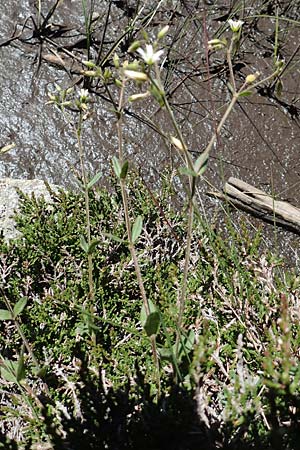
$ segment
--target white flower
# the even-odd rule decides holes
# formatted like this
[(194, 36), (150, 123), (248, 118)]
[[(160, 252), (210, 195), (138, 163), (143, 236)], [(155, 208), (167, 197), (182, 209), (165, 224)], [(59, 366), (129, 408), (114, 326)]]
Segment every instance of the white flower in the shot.
[(149, 44), (146, 44), (146, 50), (140, 49), (140, 47), (137, 51), (141, 56), (147, 65), (152, 65), (159, 60), (163, 53), (163, 50), (159, 50), (155, 52), (154, 51), (153, 46)]
[(234, 20), (230, 19), (229, 18), (228, 23), (230, 27), (233, 32), (238, 32), (241, 28), (244, 23), (242, 20)]
[(81, 89), (79, 93), (80, 101), (85, 102), (88, 100), (89, 92), (87, 89)]

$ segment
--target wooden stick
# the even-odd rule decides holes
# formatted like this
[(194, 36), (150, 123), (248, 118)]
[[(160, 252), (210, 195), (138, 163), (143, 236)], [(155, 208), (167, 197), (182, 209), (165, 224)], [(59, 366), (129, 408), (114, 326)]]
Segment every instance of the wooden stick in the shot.
[(254, 187), (236, 178), (232, 177), (225, 184), (223, 193), (210, 192), (208, 195), (224, 200), (249, 213), (263, 220), (289, 229), (297, 233), (300, 233), (300, 209), (284, 201), (276, 200), (265, 192)]

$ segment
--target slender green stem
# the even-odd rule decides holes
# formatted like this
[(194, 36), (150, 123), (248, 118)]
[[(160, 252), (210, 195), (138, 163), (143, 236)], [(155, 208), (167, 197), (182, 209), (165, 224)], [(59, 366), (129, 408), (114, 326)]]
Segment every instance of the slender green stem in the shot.
[[(121, 192), (124, 210), (125, 222), (129, 245), (130, 252), (134, 265), (138, 283), (142, 299), (147, 316), (150, 314), (150, 305), (146, 293), (138, 260), (134, 244), (132, 238), (131, 224), (129, 214), (128, 198), (126, 188), (126, 183), (125, 179), (120, 179)], [(123, 148), (123, 137), (122, 133), (123, 119), (124, 96), (126, 80), (123, 78), (120, 94), (117, 115), (118, 119), (117, 124), (118, 144), (119, 158), (122, 167), (124, 163)], [(159, 362), (156, 341), (156, 335), (150, 336), (152, 353), (156, 372), (157, 391), (157, 396), (160, 397), (160, 381)]]
[(232, 63), (232, 58), (231, 58), (233, 47), (235, 41), (234, 37), (232, 37), (229, 48), (227, 49), (226, 53), (227, 63), (229, 68), (230, 78), (234, 92), (236, 92), (236, 85), (235, 80)]
[[(186, 243), (185, 258), (183, 276), (179, 300), (179, 310), (177, 324), (175, 351), (175, 358), (178, 357), (180, 338), (184, 311), (186, 302), (187, 284), (190, 261), (191, 246), (192, 240), (192, 232), (194, 217), (194, 199), (196, 182), (196, 178), (189, 174), (189, 188), (190, 186), (188, 209), (188, 219), (186, 237)], [(158, 65), (155, 63), (156, 80), (157, 86), (160, 90), (161, 94), (163, 97), (165, 106), (170, 118), (177, 137), (180, 141), (183, 149), (186, 165), (186, 166), (192, 170), (194, 169), (193, 161), (185, 143), (181, 130), (177, 122), (172, 109), (165, 94), (162, 84)]]
[[(91, 242), (91, 233), (90, 210), (89, 194), (88, 183), (88, 179), (85, 167), (84, 160), (84, 152), (81, 135), (82, 130), (83, 114), (82, 110), (80, 110), (80, 113), (78, 125), (76, 132), (79, 151), (79, 155), (81, 171), (84, 191), (85, 207), (86, 221), (86, 231), (88, 248), (90, 248)], [(95, 312), (95, 290), (94, 286), (93, 263), (93, 257), (92, 253), (88, 252), (87, 259), (88, 257), (88, 272), (89, 294), (89, 304), (90, 308), (91, 316), (93, 316)], [(95, 332), (92, 333), (92, 338), (95, 344)]]

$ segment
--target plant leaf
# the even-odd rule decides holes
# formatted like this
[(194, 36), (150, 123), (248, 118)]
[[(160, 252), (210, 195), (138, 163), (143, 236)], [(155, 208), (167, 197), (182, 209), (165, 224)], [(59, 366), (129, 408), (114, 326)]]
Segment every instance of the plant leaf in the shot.
[(102, 172), (98, 172), (89, 182), (87, 185), (87, 189), (91, 189), (97, 182), (101, 177), (102, 176)]
[(103, 233), (103, 235), (117, 242), (122, 243), (126, 243), (127, 241), (123, 239), (122, 239), (115, 235), (110, 233)]
[(122, 170), (119, 160), (114, 156), (112, 159), (113, 166), (115, 174), (118, 177), (116, 178), (120, 178)]
[(154, 312), (153, 312), (148, 315), (146, 322), (144, 326), (144, 330), (145, 330), (148, 337), (153, 336), (151, 335), (156, 335), (158, 332), (160, 324), (160, 315), (158, 311)]
[(137, 217), (132, 227), (132, 241), (133, 243), (137, 240), (141, 233), (143, 225), (143, 220), (142, 216), (137, 216)]
[(197, 173), (193, 170), (188, 167), (180, 167), (179, 170), (180, 174), (185, 175), (196, 177), (197, 177)]
[(148, 336), (156, 335), (159, 329), (160, 323), (160, 314), (156, 307), (150, 299), (148, 301), (150, 312), (147, 316), (146, 310), (144, 305), (142, 306), (141, 311), (140, 317), (141, 323)]
[(253, 92), (249, 90), (244, 90), (246, 91), (241, 91), (243, 92), (239, 93), (239, 97), (249, 96), (253, 94)]
[(14, 306), (13, 311), (14, 317), (16, 317), (22, 312), (25, 307), (27, 303), (27, 297), (22, 297)]
[(207, 160), (204, 164), (200, 169), (198, 172), (199, 177), (200, 176), (204, 174), (203, 173), (206, 171), (208, 164), (208, 158)]
[(197, 159), (194, 164), (194, 169), (197, 174), (198, 175), (202, 175), (204, 172), (206, 168), (209, 156), (209, 154), (208, 153), (204, 151)]
[(85, 253), (88, 253), (89, 247), (87, 242), (86, 241), (85, 237), (82, 234), (80, 237), (80, 245), (82, 249), (83, 249)]
[(161, 359), (164, 360), (172, 361), (173, 357), (172, 350), (168, 349), (170, 348), (165, 348), (163, 347), (158, 349), (158, 352)]
[[(194, 346), (195, 340), (195, 332), (192, 330), (190, 330), (189, 334), (181, 337), (180, 343), (179, 346), (178, 356), (179, 360), (181, 360), (183, 356), (187, 356), (192, 350)], [(176, 344), (174, 344), (174, 353), (176, 350)]]
[[(146, 325), (147, 315), (146, 310), (144, 304), (143, 305), (141, 309), (140, 318), (140, 320), (143, 327), (144, 327), (145, 323)], [(153, 302), (149, 299), (148, 300), (149, 310), (151, 314), (151, 312), (155, 312), (157, 309)]]
[(94, 239), (88, 247), (88, 251), (86, 252), (90, 255), (93, 254), (95, 250), (97, 245), (102, 241), (98, 239)]
[(0, 320), (12, 320), (13, 318), (11, 313), (10, 312), (10, 311), (4, 309), (0, 309)]
[(46, 366), (45, 364), (44, 366), (33, 369), (33, 373), (37, 376), (42, 379), (44, 378), (47, 372), (48, 368), (47, 364)]
[(193, 349), (195, 341), (195, 334), (194, 330), (190, 330), (189, 334), (185, 337), (184, 342), (185, 351), (188, 353)]
[(24, 355), (24, 349), (23, 347), (19, 357), (16, 373), (16, 380), (19, 382), (25, 378), (25, 372)]
[(1, 374), (1, 375), (6, 381), (13, 382), (17, 382), (16, 374), (18, 362), (5, 359), (2, 359)]
[(125, 161), (123, 165), (121, 170), (120, 177), (121, 179), (125, 179), (127, 175), (128, 171), (129, 164), (128, 161)]

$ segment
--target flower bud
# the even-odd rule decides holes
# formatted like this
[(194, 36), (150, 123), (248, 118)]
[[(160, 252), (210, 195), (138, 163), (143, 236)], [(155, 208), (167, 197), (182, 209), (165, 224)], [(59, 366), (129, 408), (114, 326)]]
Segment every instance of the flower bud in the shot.
[(118, 69), (120, 65), (119, 61), (119, 57), (116, 52), (113, 57), (113, 62), (116, 69)]
[(185, 149), (181, 141), (177, 138), (173, 136), (171, 136), (170, 139), (173, 145), (179, 149), (179, 150), (184, 151)]
[(94, 70), (90, 70), (86, 71), (83, 71), (83, 74), (88, 77), (93, 77), (97, 76), (97, 72)]
[(162, 39), (167, 33), (169, 29), (169, 25), (167, 25), (161, 29), (158, 33), (157, 35), (157, 39)]
[(122, 83), (119, 79), (115, 79), (114, 82), (117, 87), (121, 88), (122, 87)]
[(90, 61), (82, 61), (82, 64), (91, 69), (95, 68), (96, 66), (96, 64), (94, 62)]
[(246, 79), (245, 80), (246, 83), (248, 84), (252, 84), (260, 75), (260, 73), (258, 72), (254, 73), (256, 74), (251, 74), (247, 75)]
[(213, 39), (209, 41), (208, 42), (208, 49), (211, 50), (218, 50), (223, 48), (227, 46), (227, 40), (225, 39)]
[(125, 69), (124, 72), (125, 76), (126, 76), (130, 79), (137, 81), (146, 81), (148, 80), (148, 76), (145, 73), (132, 70), (129, 70)]
[(277, 61), (275, 63), (275, 67), (278, 69), (282, 69), (285, 63), (284, 60), (277, 59)]
[(48, 96), (52, 102), (57, 100), (57, 97), (54, 95), (50, 93), (48, 93)]
[(133, 95), (128, 98), (129, 102), (132, 102), (146, 98), (151, 94), (147, 91), (147, 92), (136, 94)]
[(135, 41), (129, 46), (128, 51), (129, 53), (133, 53), (139, 48), (141, 44), (140, 45), (140, 41)]
[(141, 68), (138, 61), (136, 60), (132, 61), (134, 62), (129, 63), (126, 65), (126, 69), (130, 70), (139, 71), (141, 70)]
[(103, 75), (105, 81), (108, 81), (111, 77), (112, 73), (110, 69), (106, 68), (105, 69)]

